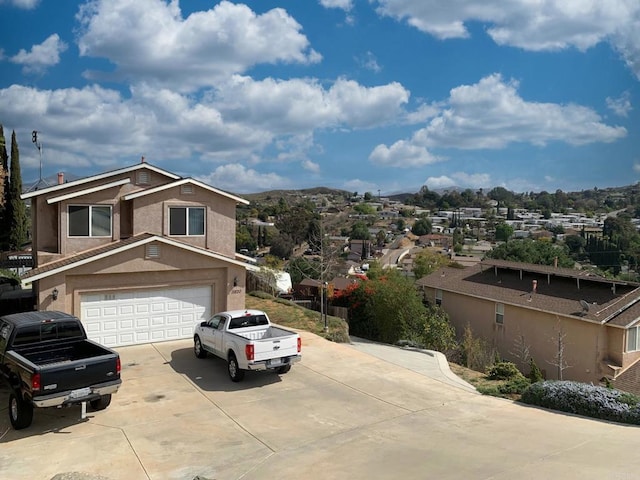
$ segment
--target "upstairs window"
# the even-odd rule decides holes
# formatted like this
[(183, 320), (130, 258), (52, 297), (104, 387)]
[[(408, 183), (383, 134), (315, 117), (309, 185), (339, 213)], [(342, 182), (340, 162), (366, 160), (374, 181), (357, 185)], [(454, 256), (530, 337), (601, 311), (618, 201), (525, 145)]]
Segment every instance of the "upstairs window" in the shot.
[(496, 303), (495, 314), (495, 322), (498, 324), (502, 325), (504, 322), (504, 304), (500, 303)]
[(111, 237), (112, 206), (94, 205), (83, 206), (73, 205), (68, 206), (68, 214), (69, 224), (68, 228), (70, 237)]
[(204, 235), (205, 229), (205, 211), (204, 207), (171, 207), (169, 210), (169, 234), (175, 236), (200, 236)]

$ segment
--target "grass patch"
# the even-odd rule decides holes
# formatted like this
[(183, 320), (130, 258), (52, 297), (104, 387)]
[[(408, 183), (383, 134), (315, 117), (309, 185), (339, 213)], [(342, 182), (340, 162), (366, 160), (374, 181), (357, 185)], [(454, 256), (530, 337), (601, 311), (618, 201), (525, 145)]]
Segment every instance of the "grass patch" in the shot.
[(328, 332), (324, 332), (324, 321), (321, 317), (320, 313), (300, 306), (291, 301), (278, 298), (263, 292), (252, 292), (246, 295), (246, 308), (253, 309), (257, 309), (266, 312), (272, 322), (287, 327), (311, 332), (332, 341), (339, 343), (349, 343), (348, 323), (339, 317), (327, 316)]

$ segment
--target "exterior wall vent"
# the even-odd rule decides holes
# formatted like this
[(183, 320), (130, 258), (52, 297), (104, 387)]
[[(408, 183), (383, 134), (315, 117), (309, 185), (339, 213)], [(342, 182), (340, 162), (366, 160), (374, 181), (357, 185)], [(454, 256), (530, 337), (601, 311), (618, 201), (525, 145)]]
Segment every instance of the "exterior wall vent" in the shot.
[(159, 258), (161, 253), (159, 244), (153, 243), (155, 244), (148, 244), (146, 247), (146, 258)]
[(184, 194), (193, 194), (194, 192), (193, 185), (187, 184), (185, 184), (181, 186), (181, 193)]
[(150, 172), (143, 170), (142, 171), (138, 171), (136, 175), (136, 184), (141, 185), (149, 185), (150, 183)]

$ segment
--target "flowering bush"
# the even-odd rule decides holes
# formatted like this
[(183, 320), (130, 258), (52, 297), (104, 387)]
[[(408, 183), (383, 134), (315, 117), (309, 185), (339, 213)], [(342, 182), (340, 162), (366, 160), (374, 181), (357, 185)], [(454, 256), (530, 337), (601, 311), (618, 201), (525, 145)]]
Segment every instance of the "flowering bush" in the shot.
[(640, 425), (640, 398), (636, 396), (613, 389), (570, 381), (542, 381), (530, 385), (522, 394), (521, 401), (525, 403), (575, 414), (606, 420)]

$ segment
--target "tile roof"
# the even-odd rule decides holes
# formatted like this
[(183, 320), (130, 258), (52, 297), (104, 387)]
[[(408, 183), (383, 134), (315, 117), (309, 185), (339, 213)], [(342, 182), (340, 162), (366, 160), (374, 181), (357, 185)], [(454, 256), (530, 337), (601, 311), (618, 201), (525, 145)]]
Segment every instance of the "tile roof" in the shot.
[[(565, 316), (572, 316), (587, 321), (621, 327), (628, 327), (640, 320), (640, 285), (636, 283), (609, 280), (577, 270), (504, 261), (491, 260), (482, 262), (474, 267), (460, 268), (445, 267), (417, 281), (416, 285), (459, 293)], [(583, 308), (581, 299), (589, 305), (588, 311)], [(533, 290), (534, 280), (536, 284), (535, 293)]]

